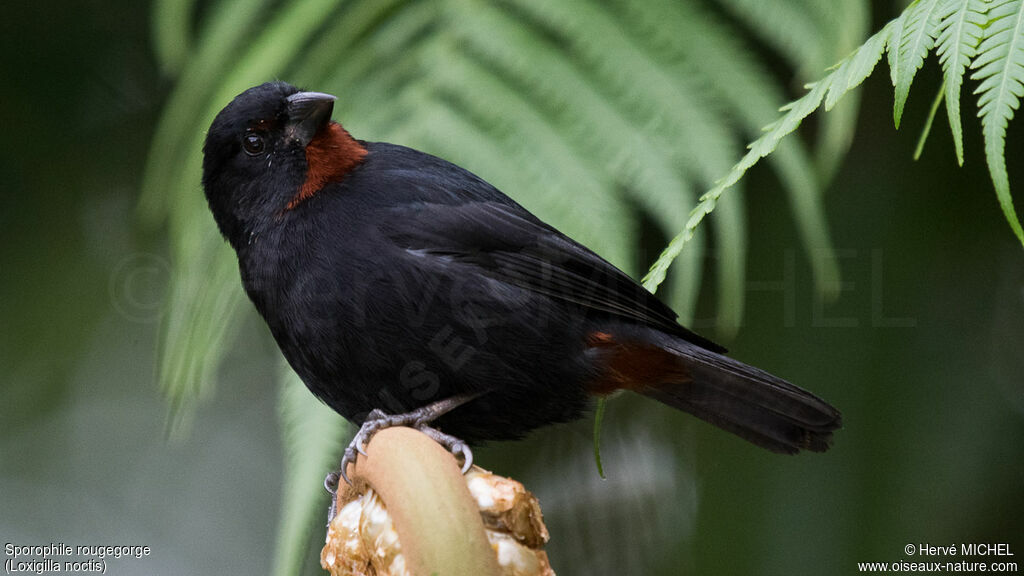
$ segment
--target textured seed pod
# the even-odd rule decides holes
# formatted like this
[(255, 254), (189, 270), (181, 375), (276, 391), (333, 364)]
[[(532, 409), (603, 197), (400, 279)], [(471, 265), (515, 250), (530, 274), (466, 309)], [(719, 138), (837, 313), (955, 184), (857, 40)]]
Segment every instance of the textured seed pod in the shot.
[(514, 480), (496, 475), (479, 467), (474, 466), (466, 475), (467, 485), (480, 510), (482, 519), (489, 534), (506, 534), (529, 549), (540, 550), (549, 539), (549, 535), (543, 520), (539, 502), (522, 484)]
[[(403, 547), (395, 519), (373, 484), (373, 478), (354, 479), (354, 487), (339, 492), (338, 513), (328, 527), (326, 543), (321, 554), (321, 565), (334, 576), (415, 576), (415, 570)], [(543, 548), (549, 537), (537, 499), (519, 483), (474, 466), (461, 480), (467, 485), (459, 490), (468, 490), (470, 500), (474, 502), (479, 511), (487, 541), (496, 560), (489, 571), (502, 576), (554, 576)], [(372, 461), (374, 440), (368, 450)], [(414, 549), (424, 543), (410, 543)], [(421, 493), (414, 498), (424, 498)]]
[(334, 576), (404, 576), (409, 575), (399, 541), (391, 519), (376, 493), (371, 490), (340, 508), (328, 529), (326, 543), (321, 553), (321, 565)]

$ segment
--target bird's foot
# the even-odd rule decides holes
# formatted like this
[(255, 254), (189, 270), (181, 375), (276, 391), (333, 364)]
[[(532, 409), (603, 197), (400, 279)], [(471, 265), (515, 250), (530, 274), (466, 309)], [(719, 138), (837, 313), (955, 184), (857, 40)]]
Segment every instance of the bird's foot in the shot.
[(347, 465), (355, 462), (359, 454), (366, 455), (366, 446), (373, 435), (383, 429), (398, 426), (406, 426), (419, 430), (446, 448), (456, 456), (461, 456), (463, 460), (462, 473), (467, 472), (472, 465), (473, 455), (468, 445), (459, 439), (428, 425), (436, 419), (455, 408), (477, 397), (477, 394), (457, 396), (427, 405), (404, 414), (389, 415), (380, 410), (374, 409), (368, 416), (353, 439), (345, 450), (339, 470), (331, 473), (324, 479), (324, 486), (331, 494), (335, 494), (341, 479), (350, 484), (347, 474)]
[(458, 438), (444, 433), (439, 430), (423, 424), (414, 427), (441, 445), (458, 458), (461, 454), (463, 461), (461, 471), (464, 475), (472, 467), (473, 461), (473, 453), (467, 444)]

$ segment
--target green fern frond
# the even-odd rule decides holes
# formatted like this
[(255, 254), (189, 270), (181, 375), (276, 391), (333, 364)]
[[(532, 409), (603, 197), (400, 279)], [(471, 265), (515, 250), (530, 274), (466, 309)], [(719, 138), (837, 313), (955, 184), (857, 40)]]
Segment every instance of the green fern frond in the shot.
[(208, 100), (218, 85), (209, 81), (210, 77), (218, 77), (228, 68), (232, 59), (260, 17), (264, 15), (266, 0), (255, 2), (248, 0), (225, 0), (214, 7), (195, 45), (194, 55), (187, 61), (160, 117), (150, 147), (153, 152), (148, 155), (143, 175), (138, 210), (140, 218), (145, 225), (154, 227), (168, 218), (180, 187), (186, 183), (186, 179), (195, 175), (182, 171), (182, 165), (191, 154), (195, 154), (196, 129), (200, 127), (199, 121), (209, 113)]
[[(485, 133), (503, 135), (498, 140), (509, 149), (505, 152), (523, 160), (515, 170), (535, 170), (534, 186), (521, 187), (512, 179), (498, 185), (510, 190), (516, 189), (518, 200), (532, 210), (551, 215), (560, 228), (571, 229), (604, 251), (613, 249), (610, 244), (622, 244), (609, 239), (626, 232), (619, 225), (622, 221), (615, 216), (627, 207), (606, 180), (598, 177), (602, 170), (582, 148), (579, 143), (566, 139), (556, 124), (547, 121), (542, 112), (480, 64), (455, 51), (430, 51), (427, 61), (443, 63), (432, 67), (430, 81), (437, 96), (452, 101), (462, 114), (480, 120)], [(586, 204), (594, 217), (589, 219), (572, 218), (581, 203)], [(473, 91), (454, 90), (449, 87), (473, 85)], [(559, 194), (559, 190), (578, 189), (579, 195)], [(449, 146), (454, 158), (461, 155), (456, 144)], [(531, 157), (543, 158), (542, 162), (530, 161)], [(453, 138), (445, 137), (450, 142), (458, 142)]]
[(941, 9), (947, 0), (916, 0), (899, 19), (900, 25), (897, 33), (891, 37), (890, 54), (896, 54), (890, 61), (895, 63), (892, 69), (892, 77), (895, 88), (894, 109), (894, 125), (899, 128), (905, 103), (914, 77), (923, 64), (925, 58), (934, 45), (940, 22), (939, 18)]
[(190, 255), (176, 265), (176, 271), (169, 288), (169, 297), (172, 302), (190, 302), (188, 306), (170, 306), (163, 320), (158, 375), (162, 388), (174, 407), (171, 420), (172, 432), (183, 415), (181, 411), (190, 408), (196, 399), (206, 397), (212, 387), (215, 371), (220, 362), (222, 345), (237, 325), (243, 297), (238, 285), (235, 259), (228, 249), (220, 245), (219, 238), (201, 235), (210, 246), (186, 253)]
[[(596, 178), (589, 165), (580, 164), (580, 155), (566, 146), (565, 142), (537, 117), (527, 104), (508, 92), (493, 92), (500, 87), (488, 85), (496, 80), (483, 73), (484, 69), (450, 54), (444, 58), (446, 70), (431, 74), (429, 83), (420, 87), (419, 94), (405, 94), (397, 101), (414, 100), (419, 110), (414, 121), (405, 121), (387, 137), (435, 152), (483, 174), (500, 187), (509, 184), (522, 193), (515, 196), (527, 207), (548, 215), (553, 222), (581, 238), (587, 239), (595, 249), (611, 260), (620, 263), (628, 262), (629, 253), (624, 244), (615, 239), (635, 235), (634, 224), (627, 219), (615, 218), (626, 210), (618, 198), (607, 190), (607, 184)], [(448, 95), (453, 101), (436, 98), (437, 84), (446, 84), (448, 80), (471, 80), (478, 89), (472, 94)], [(581, 202), (598, 217), (590, 219), (571, 218), (579, 211)], [(578, 195), (566, 195), (561, 190), (587, 188)], [(507, 124), (499, 128), (494, 123), (499, 121)]]
[[(691, 175), (712, 180), (714, 176), (708, 165), (727, 163), (735, 147), (735, 139), (729, 125), (715, 109), (715, 103), (706, 97), (701, 88), (686, 80), (667, 74), (646, 49), (624, 33), (616, 20), (598, 6), (581, 3), (573, 6), (532, 0), (517, 0), (514, 5), (530, 16), (544, 21), (550, 31), (571, 42), (569, 55), (552, 46), (549, 56), (562, 62), (568, 56), (580, 64), (573, 72), (601, 98), (607, 99), (614, 107), (613, 113), (623, 120), (621, 138), (627, 145), (618, 151), (622, 163), (637, 164), (648, 156), (630, 150), (653, 143), (649, 153), (681, 168), (683, 176)], [(622, 180), (613, 164), (602, 171)], [(602, 117), (593, 113), (586, 123), (602, 123)], [(666, 102), (674, 102), (674, 109), (667, 111), (661, 106)], [(678, 193), (672, 199), (678, 201)]]
[(865, 80), (872, 72), (880, 59), (890, 39), (899, 25), (896, 21), (892, 21), (880, 31), (865, 41), (863, 45), (835, 67), (835, 71), (829, 78), (830, 85), (825, 104), (825, 111), (831, 110), (842, 96)]
[[(715, 31), (714, 20), (683, 4), (667, 2), (656, 10), (641, 10), (618, 7), (625, 16), (614, 17), (588, 4), (567, 5), (533, 0), (517, 0), (516, 5), (548, 23), (578, 44), (582, 60), (599, 62), (603, 51), (610, 51), (620, 62), (598, 69), (599, 84), (624, 90), (620, 100), (630, 103), (629, 109), (635, 111), (639, 107), (658, 108), (664, 102), (674, 102), (681, 114), (660, 114), (659, 124), (665, 140), (657, 149), (675, 150), (675, 162), (696, 172), (697, 177), (708, 185), (724, 170), (732, 156), (732, 138), (723, 126), (713, 125), (715, 99), (725, 104), (727, 111), (755, 130), (770, 116), (776, 105), (765, 105), (771, 101), (771, 82), (756, 82), (760, 73), (748, 78), (745, 73), (756, 66), (737, 68), (735, 63), (747, 61), (745, 53), (738, 49), (722, 53), (732, 42), (727, 33), (711, 36)], [(791, 197), (803, 241), (810, 254), (825, 254), (819, 258), (813, 258), (815, 279), (820, 292), (830, 295), (838, 284), (838, 271), (831, 250), (817, 178), (802, 145), (794, 143), (783, 150), (773, 161)], [(728, 227), (729, 239), (719, 242), (720, 257), (716, 259), (720, 281), (719, 288), (719, 323), (724, 332), (729, 332), (726, 326), (738, 326), (742, 312), (744, 271), (734, 263), (742, 260), (745, 251), (744, 234), (734, 234), (736, 220), (723, 217), (721, 224)], [(673, 18), (682, 28), (660, 38), (639, 34), (626, 37), (621, 31), (621, 21), (632, 22), (639, 12)], [(665, 52), (664, 45), (674, 47), (676, 58), (687, 63), (687, 69), (667, 76), (662, 70), (672, 70), (651, 54)], [(702, 95), (698, 86), (717, 86), (713, 101)], [(578, 33), (574, 28), (592, 31), (586, 35)], [(678, 202), (679, 194), (672, 194), (672, 201)], [(747, 91), (741, 87), (756, 83)], [(690, 77), (700, 80), (695, 86)]]
[[(686, 197), (682, 194), (690, 177), (708, 184), (727, 165), (736, 145), (734, 134), (702, 87), (689, 80), (689, 75), (669, 74), (653, 55), (654, 51), (641, 37), (625, 34), (616, 17), (596, 5), (581, 3), (570, 5), (532, 0), (516, 0), (515, 5), (532, 17), (544, 21), (555, 33), (572, 40), (571, 51), (593, 71), (589, 83), (614, 92), (613, 101), (627, 103), (618, 112), (625, 120), (625, 126), (639, 126), (639, 130), (624, 127), (619, 137), (629, 147), (619, 152), (628, 165), (638, 165), (658, 156), (664, 157), (667, 165), (678, 165), (683, 171), (682, 185), (647, 186), (624, 179), (613, 170), (608, 176), (622, 181), (625, 191), (633, 193), (633, 200), (646, 208), (667, 233), (674, 232), (685, 219)], [(734, 330), (740, 323), (745, 268), (735, 263), (745, 261), (745, 235), (737, 232), (736, 219), (726, 219), (724, 214), (716, 233), (720, 255), (715, 259), (719, 280), (719, 327), (726, 333)], [(665, 101), (674, 103), (672, 112), (663, 110)], [(597, 116), (592, 122), (603, 122)]]
[[(813, 149), (819, 177), (823, 185), (830, 182), (840, 167), (853, 141), (861, 98), (859, 91), (853, 91), (845, 96), (841, 105), (833, 108), (830, 114), (821, 117), (818, 135)], [(850, 53), (863, 42), (868, 32), (871, 20), (869, 7), (860, 2), (821, 2), (817, 0), (803, 0), (810, 10), (823, 11), (825, 20), (831, 23), (825, 28), (837, 30), (837, 35), (832, 50), (823, 66), (810, 71), (804, 78), (817, 77), (833, 62)]]
[(662, 282), (668, 269), (705, 217), (713, 211), (722, 193), (733, 185), (758, 161), (776, 149), (783, 137), (794, 131), (806, 117), (817, 109), (828, 93), (833, 106), (841, 95), (860, 84), (870, 73), (881, 57), (886, 45), (899, 25), (894, 21), (873, 36), (835, 68), (833, 72), (818, 82), (808, 85), (809, 91), (801, 98), (789, 104), (782, 109), (785, 113), (782, 117), (766, 127), (764, 135), (752, 143), (743, 158), (710, 190), (702, 196), (700, 202), (692, 211), (686, 226), (669, 244), (644, 278), (644, 286), (655, 287)]
[(963, 148), (962, 123), (960, 115), (960, 98), (963, 79), (966, 69), (977, 53), (977, 49), (983, 34), (983, 26), (987, 21), (985, 13), (987, 7), (984, 0), (947, 0), (940, 11), (939, 33), (937, 39), (937, 50), (944, 73), (944, 96), (949, 124), (952, 132), (958, 164), (963, 166)]
[[(228, 248), (213, 233), (201, 194), (192, 193), (180, 198), (170, 213), (172, 247), (175, 269), (170, 298), (178, 306), (171, 306), (165, 321), (164, 345), (159, 374), (161, 386), (177, 405), (187, 405), (191, 398), (202, 397), (205, 388), (212, 385), (213, 368), (219, 363), (224, 342), (243, 298), (237, 282), (237, 268)], [(208, 124), (222, 104), (242, 90), (262, 80), (269, 70), (283, 69), (301, 48), (306, 38), (335, 7), (337, 0), (304, 0), (290, 5), (263, 31), (262, 40), (246, 57), (237, 62), (201, 116), (204, 125)], [(173, 174), (166, 174), (167, 181), (149, 181), (154, 190), (170, 196), (170, 190), (195, 190), (196, 179), (201, 170), (200, 148), (205, 133), (200, 130), (182, 136), (183, 148), (189, 152)], [(171, 145), (169, 153), (178, 147)]]
[(605, 176), (628, 186), (624, 191), (639, 190), (644, 194), (643, 202), (649, 201), (649, 197), (672, 199), (680, 203), (680, 193), (690, 188), (665, 152), (671, 147), (653, 145), (651, 135), (628, 118), (595, 88), (594, 82), (566, 60), (564, 54), (542, 37), (532, 33), (496, 10), (479, 6), (457, 24), (458, 38), (476, 51), (476, 57), (514, 81), (514, 88), (536, 95), (535, 103), (544, 110), (548, 120), (576, 144), (585, 147), (587, 155), (594, 158)]
[(1024, 244), (1024, 231), (1014, 209), (1005, 159), (1005, 142), (1007, 126), (1024, 94), (1024, 3), (1020, 0), (1005, 0), (991, 5), (987, 15), (989, 24), (985, 30), (976, 58), (972, 63), (973, 79), (981, 82), (975, 92), (979, 97), (978, 103), (984, 138), (986, 158), (989, 169), (1003, 213), (1019, 240)]
[(336, 468), (344, 438), (350, 434), (347, 423), (331, 409), (316, 399), (290, 368), (282, 363), (279, 411), (284, 449), (286, 472), (283, 476), (282, 496), (277, 545), (274, 554), (272, 574), (294, 574), (306, 554), (308, 540), (318, 512), (325, 515), (329, 499), (323, 489), (310, 488), (320, 486), (327, 472)]
[(748, 152), (716, 186), (702, 196), (700, 202), (692, 211), (684, 229), (672, 241), (652, 267), (643, 280), (644, 286), (653, 291), (664, 279), (669, 266), (682, 249), (684, 245), (692, 239), (694, 232), (703, 219), (715, 209), (718, 200), (724, 191), (736, 183), (744, 173), (760, 159), (774, 150), (782, 138), (797, 128), (802, 120), (817, 108), (829, 84), (823, 81), (811, 86), (809, 93), (788, 108), (789, 112), (784, 117), (767, 128), (766, 135), (754, 142)]
[[(870, 20), (866, 4), (861, 2), (822, 2), (818, 0), (787, 0), (766, 2), (762, 0), (722, 0), (723, 4), (738, 18), (745, 22), (759, 37), (785, 57), (796, 68), (799, 79), (806, 80), (817, 78), (825, 68), (850, 52), (863, 41)], [(814, 152), (818, 169), (818, 180), (825, 184), (831, 178), (852, 141), (857, 115), (858, 95), (852, 94), (847, 96), (845, 104), (832, 114), (823, 118)], [(815, 277), (819, 290), (838, 281), (824, 270), (815, 270)], [(753, 136), (759, 135), (759, 129), (774, 118), (782, 102), (781, 97), (766, 116), (759, 119)], [(816, 243), (813, 249), (831, 253), (831, 246)], [(822, 234), (810, 234), (803, 229), (802, 236), (820, 241)], [(795, 144), (786, 144), (771, 156), (777, 156)], [(694, 39), (702, 39), (704, 34), (696, 34)], [(828, 257), (822, 261), (833, 262), (834, 258)]]
[(832, 4), (801, 0), (786, 0), (767, 2), (763, 0), (718, 0), (728, 11), (747, 25), (753, 33), (781, 54), (796, 67), (800, 75), (817, 74), (828, 62), (828, 51), (834, 44), (836, 27), (825, 26), (819, 17), (822, 13), (807, 5), (812, 4)]
[(155, 54), (163, 73), (169, 75), (177, 74), (186, 61), (192, 42), (192, 32), (190, 26), (195, 0), (158, 0), (153, 5), (152, 16), (153, 44)]
[[(390, 17), (404, 0), (357, 0), (344, 3), (343, 11), (330, 21), (322, 32), (316, 35), (312, 44), (303, 53), (303, 58), (296, 63), (294, 78), (297, 83), (317, 83), (329, 80), (338, 85), (339, 79), (334, 76), (342, 72), (367, 69), (366, 62), (378, 66), (388, 61), (384, 58), (401, 52), (410, 42), (410, 38), (396, 38), (389, 44), (371, 39), (373, 31), (378, 30), (381, 22)], [(400, 17), (416, 16), (426, 10), (436, 10), (434, 3), (425, 1), (398, 13)], [(365, 49), (365, 43), (373, 43), (373, 49)], [(425, 25), (437, 18), (432, 14)], [(339, 104), (344, 104), (348, 99), (342, 98)], [(353, 82), (341, 82), (348, 87)], [(405, 26), (400, 29), (406, 30), (411, 27)]]
[[(860, 84), (873, 70), (883, 53), (887, 51), (892, 83), (895, 87), (894, 120), (898, 127), (911, 83), (924, 58), (937, 42), (944, 69), (947, 100), (958, 100), (965, 65), (974, 56), (979, 30), (984, 30), (971, 67), (975, 71), (971, 78), (981, 82), (977, 91), (988, 165), (1002, 210), (1016, 236), (1024, 245), (1024, 231), (1014, 209), (1005, 162), (1006, 128), (1024, 93), (1024, 7), (1021, 0), (999, 0), (993, 3), (980, 4), (974, 0), (917, 0), (822, 79), (808, 86), (809, 93), (784, 108), (785, 115), (765, 129), (766, 133), (752, 144), (749, 151), (716, 186), (704, 195), (683, 230), (673, 239), (645, 278), (645, 285), (655, 286), (663, 280), (667, 269), (707, 214), (713, 211), (721, 195), (761, 158), (774, 151), (783, 137), (793, 131), (807, 115), (817, 109), (823, 98), (828, 111), (852, 88)], [(958, 105), (952, 104), (947, 109), (957, 143), (958, 159), (963, 159)]]
[[(720, 103), (747, 133), (757, 135), (764, 124), (772, 119), (783, 101), (783, 92), (751, 56), (751, 51), (742, 46), (734, 32), (711, 13), (693, 4), (663, 0), (641, 6), (620, 0), (615, 3), (620, 11), (619, 20), (658, 47), (663, 59), (658, 64), (673, 72), (676, 78), (691, 78), (710, 89), (712, 98)], [(806, 147), (800, 140), (794, 140), (781, 147), (770, 160), (789, 196), (796, 216), (795, 221), (808, 254), (832, 254), (832, 247), (825, 221), (819, 182)], [(719, 284), (719, 319), (722, 324), (729, 315), (729, 325), (736, 326), (742, 312), (742, 302), (730, 299), (740, 293), (736, 283), (743, 284), (743, 274), (725, 274), (723, 267), (732, 265), (719, 259), (719, 278), (729, 278), (730, 285)], [(838, 271), (831, 257), (814, 258), (813, 275), (820, 293), (827, 294), (838, 282)], [(725, 170), (732, 157), (723, 158), (719, 155), (715, 163), (707, 163), (700, 175), (704, 185), (711, 185)], [(664, 18), (680, 24), (671, 31), (658, 25)], [(742, 244), (723, 243), (732, 249), (745, 250)], [(740, 256), (722, 252), (720, 258), (732, 258)], [(669, 233), (679, 230), (677, 225)]]
[[(153, 224), (168, 222), (175, 269), (161, 343), (160, 379), (176, 407), (210, 391), (216, 365), (245, 308), (233, 256), (217, 235), (198, 188), (203, 134), (214, 114), (235, 94), (252, 85), (274, 77), (339, 96), (334, 112), (354, 134), (411, 145), (467, 166), (627, 270), (636, 254), (637, 210), (650, 215), (667, 235), (687, 223), (697, 188), (710, 186), (733, 162), (740, 145), (775, 115), (786, 91), (742, 41), (732, 21), (712, 18), (701, 0), (663, 1), (655, 9), (631, 2), (582, 0), (572, 7), (536, 0), (260, 0), (213, 1), (197, 26), (153, 144), (139, 211)], [(295, 401), (313, 399), (292, 381), (283, 393), (286, 457), (289, 463), (313, 462), (300, 473), (290, 464), (275, 570), (293, 574), (304, 549), (304, 533), (317, 510), (310, 469), (322, 474), (337, 431), (325, 422), (301, 431), (286, 414), (313, 409)], [(722, 202), (713, 228), (720, 326), (738, 326), (742, 312), (746, 243), (743, 198), (735, 194)], [(809, 147), (793, 140), (773, 154), (772, 164), (791, 196), (798, 225), (808, 250), (829, 246), (818, 181)], [(699, 289), (704, 253), (690, 249), (672, 269), (671, 302), (684, 319), (690, 317)], [(834, 59), (815, 52), (854, 28), (833, 23), (817, 39), (809, 27), (797, 68)], [(821, 26), (830, 12), (811, 6), (808, 27)], [(700, 249), (705, 230), (692, 232), (691, 246)], [(834, 274), (816, 263), (815, 279)], [(783, 0), (797, 7), (813, 0)]]
[[(677, 59), (689, 62), (686, 68), (679, 67), (677, 76), (694, 76), (712, 89), (715, 97), (727, 106), (727, 110), (752, 137), (758, 135), (762, 126), (776, 116), (778, 107), (784, 100), (782, 91), (749, 56), (751, 52), (740, 45), (733, 31), (715, 18), (713, 14), (689, 3), (663, 1), (656, 4), (656, 10), (635, 10), (649, 18), (671, 16), (672, 20), (680, 22), (680, 29), (657, 40), (670, 48)], [(827, 297), (835, 294), (839, 275), (825, 218), (820, 181), (806, 146), (801, 140), (792, 140), (783, 144), (769, 160), (783, 184), (794, 210), (796, 224), (806, 251), (811, 256), (812, 270), (817, 291)], [(726, 169), (714, 165), (715, 173), (706, 175), (709, 185)], [(721, 306), (740, 305), (722, 300)], [(832, 138), (845, 139), (841, 134), (833, 134)], [(735, 7), (748, 6), (745, 1)], [(659, 29), (652, 23), (650, 29)]]
[(719, 204), (713, 231), (717, 248), (716, 262), (718, 302), (716, 313), (716, 320), (719, 332), (724, 335), (731, 336), (737, 333), (742, 322), (745, 302), (745, 290), (747, 242), (745, 208), (744, 197), (741, 189), (737, 189)]

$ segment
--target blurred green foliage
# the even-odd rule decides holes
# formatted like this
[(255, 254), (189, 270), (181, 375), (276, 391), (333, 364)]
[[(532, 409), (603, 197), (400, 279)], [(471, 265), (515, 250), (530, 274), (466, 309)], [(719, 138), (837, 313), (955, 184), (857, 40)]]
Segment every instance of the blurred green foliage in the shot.
[[(860, 2), (758, 1), (631, 3), (617, 1), (580, 3), (433, 1), (223, 2), (40, 6), (5, 19), (2, 38), (7, 95), (0, 114), (11, 135), (3, 141), (0, 205), (0, 383), (0, 532), (8, 542), (148, 543), (157, 551), (151, 560), (118, 564), (119, 573), (296, 573), (319, 574), (315, 559), (327, 498), (318, 486), (341, 438), (340, 422), (282, 373), (277, 349), (242, 297), (231, 254), (217, 237), (198, 185), (199, 146), (210, 117), (237, 91), (272, 77), (339, 95), (335, 116), (360, 137), (395, 141), (427, 149), (467, 166), (631, 272), (638, 274), (685, 223), (698, 191), (710, 188), (782, 105), (904, 8), (877, 1), (872, 25)], [(877, 75), (868, 81), (859, 119), (848, 97), (770, 157), (772, 171), (753, 170), (745, 179), (745, 201), (732, 190), (671, 271), (666, 294), (697, 330), (727, 336), (733, 353), (812, 389), (842, 408), (847, 425), (830, 454), (789, 459), (762, 453), (681, 414), (623, 397), (608, 405), (605, 433), (605, 482), (592, 471), (589, 423), (543, 431), (526, 441), (478, 450), (480, 464), (516, 476), (539, 494), (554, 536), (550, 552), (559, 574), (852, 573), (856, 562), (901, 560), (907, 542), (1007, 541), (1021, 550), (1024, 417), (1024, 264), (988, 189), (993, 122), (963, 132), (949, 110), (954, 139), (934, 134), (921, 162), (911, 163), (915, 134), (891, 129), (892, 84)], [(937, 59), (927, 59), (902, 115), (904, 128), (925, 125), (933, 87), (950, 90), (951, 56), (938, 35)], [(165, 442), (165, 407), (153, 382), (154, 374), (208, 399), (192, 416), (189, 435)], [(1021, 181), (1019, 122), (1009, 125), (1007, 180)], [(790, 204), (811, 199), (812, 218), (792, 218)], [(133, 213), (142, 181), (142, 230)], [(832, 303), (814, 296), (829, 286), (839, 291)], [(967, 80), (964, 94), (985, 84), (985, 76)], [(839, 285), (823, 265), (843, 270)], [(1021, 2), (993, 2), (1004, 13)], [(164, 297), (180, 306), (161, 310)]]
[[(156, 7), (159, 46), (195, 46), (183, 59), (162, 48), (165, 69), (181, 71), (158, 127), (144, 179), (141, 213), (147, 223), (169, 223), (173, 271), (161, 347), (160, 379), (177, 409), (207, 393), (243, 307), (234, 258), (209, 225), (203, 199), (194, 193), (201, 159), (197, 153), (211, 117), (237, 92), (275, 76), (341, 96), (334, 112), (356, 136), (404, 143), (442, 156), (478, 172), (549, 221), (634, 274), (650, 262), (637, 261), (639, 219), (645, 216), (662, 235), (673, 235), (682, 227), (697, 190), (710, 186), (733, 161), (742, 143), (756, 134), (785, 100), (785, 89), (743, 40), (739, 29), (704, 1), (636, 3), (442, 0), (409, 2), (302, 0), (248, 7), (241, 15), (237, 1), (214, 2), (192, 31), (180, 26), (180, 8)], [(836, 11), (798, 0), (785, 21), (777, 17), (750, 20), (767, 38), (793, 45), (793, 68), (817, 69), (848, 50), (866, 16), (862, 2), (848, 2)], [(810, 253), (821, 291), (838, 283), (821, 204), (820, 178), (806, 144), (794, 139), (771, 158), (790, 194)], [(718, 315), (721, 332), (729, 335), (742, 320), (746, 237), (739, 194), (722, 203), (715, 228)], [(281, 536), (274, 572), (287, 573), (300, 559), (296, 552), (318, 510), (301, 492), (291, 490), (283, 508), (295, 519)], [(697, 302), (702, 250), (694, 250), (673, 270), (669, 300), (687, 317)], [(309, 453), (308, 438), (287, 430), (310, 419), (307, 406), (293, 411), (283, 405), (287, 451)], [(825, 152), (838, 156), (852, 129), (852, 114), (831, 116)], [(793, 43), (786, 26), (795, 19), (819, 34)], [(288, 475), (290, 485), (309, 485), (318, 471), (305, 467), (309, 476)], [(742, 15), (753, 8), (734, 2), (726, 7)], [(166, 37), (174, 32), (185, 36), (175, 43)]]

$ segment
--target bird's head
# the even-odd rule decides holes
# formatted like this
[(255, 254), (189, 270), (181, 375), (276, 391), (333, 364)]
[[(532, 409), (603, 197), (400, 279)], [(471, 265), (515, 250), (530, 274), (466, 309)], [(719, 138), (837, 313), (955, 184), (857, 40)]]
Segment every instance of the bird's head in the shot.
[(248, 242), (287, 211), (294, 209), (331, 182), (340, 180), (364, 159), (367, 150), (331, 118), (335, 97), (327, 94), (302, 91), (284, 82), (270, 82), (249, 89), (235, 97), (215, 118), (208, 132), (204, 146), (203, 187), (211, 210), (223, 235), (236, 249)]

